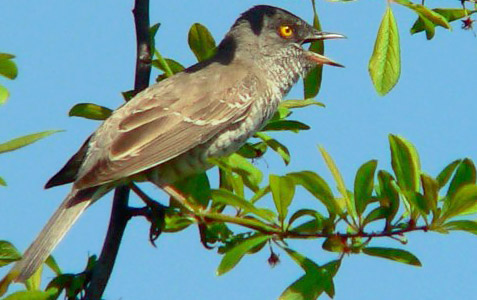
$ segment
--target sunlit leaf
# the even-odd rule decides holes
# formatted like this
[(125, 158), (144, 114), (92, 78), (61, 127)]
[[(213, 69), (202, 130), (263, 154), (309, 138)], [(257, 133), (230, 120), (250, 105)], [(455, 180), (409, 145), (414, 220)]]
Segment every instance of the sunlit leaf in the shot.
[(416, 266), (422, 266), (422, 265), (418, 258), (411, 253), (407, 251), (400, 249), (389, 248), (373, 247), (367, 247), (361, 250), (367, 255), (374, 256), (384, 258), (403, 263)]
[(0, 267), (2, 267), (20, 259), (21, 259), (22, 255), (21, 254), (10, 242), (6, 241), (0, 241)]
[(250, 202), (229, 191), (220, 189), (221, 190), (212, 190), (212, 195), (214, 202), (216, 202), (224, 204), (229, 205), (242, 210), (246, 213), (252, 213), (259, 217), (260, 217), (266, 220), (271, 221), (275, 218), (275, 214), (271, 211), (267, 209), (260, 209), (256, 207)]
[(355, 177), (354, 188), (354, 197), (357, 214), (360, 216), (364, 211), (372, 195), (373, 190), (374, 186), (374, 177), (377, 164), (377, 160), (370, 160), (364, 164), (359, 168)]
[(464, 185), (474, 183), (476, 182), (476, 169), (474, 163), (470, 159), (466, 158), (459, 164), (451, 181), (446, 195), (449, 198), (453, 197), (459, 188)]
[(431, 177), (425, 174), (421, 174), (421, 181), (423, 189), (423, 196), (426, 202), (426, 206), (432, 211), (435, 211), (437, 207), (438, 195), (438, 191), (439, 189), (437, 181)]
[(0, 178), (0, 186), (7, 186), (7, 184), (5, 180), (1, 177)]
[(91, 103), (80, 103), (75, 105), (71, 108), (69, 112), (69, 116), (73, 116), (82, 117), (87, 119), (98, 120), (104, 120), (108, 118), (112, 113), (112, 110), (106, 107)]
[(392, 165), (399, 187), (404, 190), (413, 191), (419, 191), (420, 169), (420, 164), (419, 157), (416, 150), (412, 144), (401, 137), (394, 135), (390, 135), (389, 139), (391, 151)]
[(340, 261), (333, 261), (321, 267), (308, 258), (293, 250), (288, 248), (283, 248), (287, 253), (306, 273), (286, 289), (279, 298), (281, 300), (305, 300), (316, 299), (324, 290), (330, 298), (334, 297), (334, 289), (333, 278), (338, 270), (340, 265)]
[(280, 222), (283, 222), (287, 216), (288, 212), (288, 208), (292, 201), (293, 197), (295, 193), (295, 185), (293, 179), (286, 176), (282, 176), (270, 175), (269, 181), (273, 199), (278, 213)]
[[(172, 75), (180, 72), (184, 70), (185, 69), (183, 65), (173, 59), (165, 58), (161, 60), (157, 59), (152, 61), (152, 65), (156, 68), (166, 73), (168, 72)], [(164, 75), (163, 79), (170, 76)], [(157, 80), (155, 81), (159, 81), (161, 80)]]
[(454, 161), (448, 165), (440, 172), (436, 178), (436, 180), (438, 184), (439, 189), (440, 189), (447, 184), (447, 183), (451, 177), (456, 168), (456, 167), (463, 161), (459, 159)]
[(460, 215), (473, 213), (477, 211), (477, 186), (474, 184), (467, 184), (459, 187), (452, 197), (446, 197), (443, 210), (442, 220), (444, 220)]
[(226, 170), (234, 172), (242, 177), (245, 185), (255, 192), (259, 190), (259, 184), (261, 183), (263, 175), (261, 171), (246, 159), (239, 155), (235, 153), (227, 157), (219, 159), (211, 159), (211, 162), (216, 164), (222, 168)]
[(293, 213), (293, 214), (290, 218), (288, 223), (290, 227), (297, 219), (298, 219), (304, 216), (308, 216), (314, 218), (314, 220), (316, 220), (317, 227), (321, 228), (323, 226), (322, 222), (323, 224), (324, 217), (317, 211), (309, 209), (301, 209)]
[(293, 179), (296, 185), (301, 185), (316, 198), (322, 202), (331, 214), (339, 214), (343, 211), (343, 207), (338, 203), (326, 181), (317, 174), (311, 171), (303, 171), (299, 172), (288, 173), (286, 176)]
[(255, 247), (256, 247), (262, 243), (266, 242), (270, 237), (265, 235), (259, 235), (257, 234), (250, 238), (246, 239), (234, 247), (226, 253), (222, 259), (220, 264), (216, 272), (219, 276), (229, 271), (235, 267), (246, 253)]
[(401, 66), (399, 36), (399, 34), (396, 21), (389, 4), (380, 25), (374, 47), (373, 53), (370, 59), (368, 67), (371, 78), (377, 93), (382, 96), (388, 93), (396, 84), (400, 76)]
[(468, 220), (459, 220), (457, 221), (452, 221), (445, 224), (444, 223), (444, 228), (448, 230), (457, 230), (464, 231), (477, 235), (477, 222)]
[(50, 255), (46, 260), (45, 263), (56, 275), (60, 275), (62, 273), (60, 268), (53, 256)]
[[(445, 18), (449, 22), (451, 22), (471, 15), (476, 12), (476, 10), (472, 10), (452, 8), (436, 8), (431, 10)], [(413, 25), (411, 29), (412, 34), (420, 32), (424, 30), (428, 31), (429, 24), (432, 25), (432, 30), (434, 31), (435, 24), (426, 18), (419, 17)], [(433, 32), (430, 37), (428, 34), (427, 38), (430, 39), (433, 37)]]
[(390, 208), (388, 207), (384, 207), (380, 206), (372, 210), (365, 218), (363, 222), (363, 225), (365, 225), (372, 222), (381, 219), (387, 219), (390, 212)]
[(276, 140), (265, 134), (261, 132), (257, 132), (255, 135), (261, 139), (265, 144), (277, 153), (278, 153), (283, 160), (286, 166), (287, 165), (288, 165), (290, 161), (290, 154), (287, 147), (282, 144)]
[(9, 93), (8, 91), (4, 86), (0, 85), (0, 105), (4, 104), (7, 100), (9, 97)]
[(157, 23), (153, 25), (149, 28), (149, 34), (150, 42), (149, 44), (151, 48), (150, 51), (150, 53), (154, 53), (155, 49), (155, 37), (161, 24), (159, 23)]
[(356, 216), (355, 207), (353, 200), (349, 195), (342, 176), (334, 161), (331, 157), (323, 147), (319, 147), (319, 149), (323, 158), (335, 181), (337, 185), (338, 190), (344, 199), (346, 204), (347, 212), (352, 216)]
[(31, 291), (35, 291), (40, 290), (41, 281), (41, 277), (43, 272), (43, 266), (42, 266), (36, 270), (33, 274), (33, 275), (28, 278), (25, 282), (25, 287), (26, 285), (27, 290)]
[(385, 171), (381, 170), (378, 173), (378, 178), (380, 191), (380, 195), (379, 199), (381, 206), (390, 209), (386, 214), (386, 219), (389, 225), (394, 218), (399, 208), (400, 201), (398, 189), (393, 184), (394, 179), (391, 174)]
[(216, 46), (215, 41), (211, 34), (207, 28), (201, 24), (196, 23), (191, 26), (188, 37), (188, 41), (190, 49), (191, 49), (199, 62), (211, 58), (215, 54), (216, 50)]
[(1, 144), (0, 145), (0, 153), (3, 153), (16, 150), (20, 148), (24, 147), (37, 141), (48, 136), (61, 131), (62, 130), (48, 130), (50, 131), (46, 131), (32, 134), (13, 139), (5, 143)]
[(289, 109), (296, 108), (300, 108), (307, 107), (313, 105), (323, 107), (325, 107), (326, 106), (322, 103), (317, 101), (313, 98), (307, 98), (309, 99), (299, 100), (286, 100), (281, 102), (279, 106), (280, 107), (284, 107)]

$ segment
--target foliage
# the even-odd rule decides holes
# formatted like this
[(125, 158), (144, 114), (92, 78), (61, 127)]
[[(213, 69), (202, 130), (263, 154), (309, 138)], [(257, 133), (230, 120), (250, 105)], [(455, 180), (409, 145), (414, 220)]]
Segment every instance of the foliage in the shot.
[[(321, 68), (316, 68), (304, 80), (304, 100), (286, 100), (281, 103), (276, 113), (267, 125), (233, 155), (212, 161), (218, 166), (219, 186), (211, 187), (205, 172), (176, 184), (189, 200), (187, 207), (179, 207), (171, 200), (171, 205), (165, 208), (135, 190), (147, 205), (143, 208), (131, 208), (131, 216), (145, 216), (151, 223), (151, 242), (161, 233), (175, 233), (194, 225), (198, 227), (202, 244), (209, 249), (215, 249), (223, 256), (216, 273), (221, 276), (236, 267), (245, 256), (270, 249), (269, 263), (274, 266), (278, 261), (277, 249), (287, 254), (303, 271), (302, 275), (285, 288), (279, 299), (315, 299), (324, 293), (331, 297), (336, 294), (333, 280), (345, 258), (350, 255), (364, 254), (415, 266), (421, 266), (419, 259), (413, 254), (401, 248), (405, 243), (405, 234), (414, 231), (448, 233), (452, 231), (462, 231), (477, 235), (477, 223), (473, 219), (477, 210), (476, 170), (473, 161), (467, 158), (455, 160), (434, 177), (421, 170), (419, 154), (410, 142), (398, 135), (389, 135), (391, 170), (378, 169), (378, 161), (373, 159), (362, 164), (357, 170), (352, 189), (348, 188), (337, 165), (323, 146), (319, 150), (335, 182), (328, 182), (319, 174), (312, 170), (265, 176), (251, 161), (261, 158), (268, 150), (281, 158), (286, 166), (292, 158), (285, 144), (275, 138), (282, 132), (298, 133), (311, 127), (291, 118), (295, 109), (324, 105), (312, 99), (319, 93), (321, 81)], [(411, 29), (412, 34), (425, 31), (427, 39), (434, 38), (436, 25), (450, 30), (452, 21), (470, 17), (475, 11), (464, 8), (431, 8), (405, 0), (395, 0), (388, 3), (379, 28), (369, 66), (369, 72), (377, 93), (384, 96), (397, 84), (400, 74), (400, 46), (397, 23), (391, 5), (401, 5), (416, 13), (417, 19)], [(47, 286), (46, 291), (40, 291), (41, 269), (25, 285), (26, 290), (11, 294), (5, 299), (57, 299), (63, 291), (68, 299), (81, 299), (90, 279), (90, 274), (96, 263), (96, 256), (91, 256), (85, 270), (77, 274), (63, 274), (51, 256), (46, 263), (57, 275)], [(189, 47), (199, 62), (212, 56), (216, 50), (216, 42), (205, 25), (196, 23), (191, 26), (188, 37)], [(321, 265), (288, 246), (289, 239), (320, 240), (323, 251), (335, 253), (334, 259)], [(172, 58), (164, 58), (156, 47), (152, 47), (154, 58), (151, 63), (160, 72), (157, 82), (184, 70), (184, 66)], [(79, 103), (70, 110), (69, 115), (95, 120), (104, 120), (112, 113), (111, 109), (92, 103)], [(54, 132), (48, 131), (24, 137), (0, 145), (0, 153), (22, 147)], [(21, 255), (10, 242), (0, 240), (0, 267), (20, 259)], [(315, 202), (313, 206), (294, 210), (290, 209), (297, 189), (304, 189)], [(12, 56), (0, 54), (0, 74), (13, 79)], [(381, 238), (392, 238), (398, 243), (397, 248), (379, 247)], [(315, 42), (309, 47), (321, 55), (324, 51), (323, 42)], [(314, 28), (321, 29), (313, 0)], [(157, 23), (150, 30), (152, 42), (159, 27)], [(123, 93), (126, 102), (135, 94), (131, 91)], [(270, 209), (266, 201), (273, 204), (274, 209)], [(2, 97), (2, 86), (0, 86), (0, 104)]]

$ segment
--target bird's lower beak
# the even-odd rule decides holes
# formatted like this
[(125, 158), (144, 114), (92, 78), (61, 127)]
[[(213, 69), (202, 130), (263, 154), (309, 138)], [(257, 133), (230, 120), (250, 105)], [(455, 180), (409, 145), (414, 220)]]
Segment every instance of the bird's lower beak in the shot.
[[(315, 62), (318, 64), (325, 64), (340, 67), (344, 67), (344, 66), (322, 55), (315, 52), (309, 51), (307, 51), (308, 57), (310, 60)], [(311, 36), (305, 40), (305, 44), (307, 42), (311, 42), (328, 39), (332, 39), (345, 38), (343, 35), (334, 33), (320, 32), (317, 31)]]

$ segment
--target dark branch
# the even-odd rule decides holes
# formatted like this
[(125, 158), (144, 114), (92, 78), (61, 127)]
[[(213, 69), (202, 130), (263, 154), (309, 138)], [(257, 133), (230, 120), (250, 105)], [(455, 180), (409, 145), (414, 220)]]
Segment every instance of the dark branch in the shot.
[[(131, 216), (128, 205), (129, 197), (129, 188), (125, 186), (116, 188), (113, 203), (111, 216), (107, 234), (100, 256), (96, 265), (93, 270), (90, 283), (86, 291), (85, 299), (96, 300), (101, 298), (112, 272), (117, 255), (126, 226)], [(136, 93), (146, 88), (149, 84), (151, 68), (151, 50), (149, 32), (149, 0), (135, 0), (135, 5), (133, 11), (136, 32), (137, 48), (135, 78), (135, 83), (134, 88)]]

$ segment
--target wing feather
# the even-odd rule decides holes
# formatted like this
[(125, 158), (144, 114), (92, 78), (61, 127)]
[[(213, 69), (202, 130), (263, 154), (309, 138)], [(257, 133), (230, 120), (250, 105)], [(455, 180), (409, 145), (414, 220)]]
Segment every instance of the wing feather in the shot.
[[(89, 151), (75, 184), (82, 187), (94, 186), (127, 177), (166, 162), (211, 139), (230, 125), (241, 120), (245, 117), (255, 95), (258, 78), (245, 69), (232, 72), (221, 72), (222, 65), (211, 66), (215, 68), (207, 70), (208, 74), (199, 71), (195, 73), (182, 73), (145, 90), (115, 112), (97, 131), (90, 142)], [(247, 92), (244, 97), (244, 87)]]

